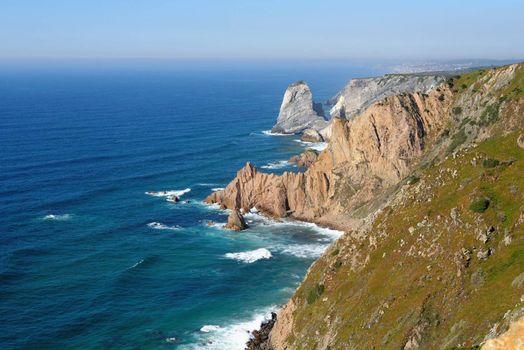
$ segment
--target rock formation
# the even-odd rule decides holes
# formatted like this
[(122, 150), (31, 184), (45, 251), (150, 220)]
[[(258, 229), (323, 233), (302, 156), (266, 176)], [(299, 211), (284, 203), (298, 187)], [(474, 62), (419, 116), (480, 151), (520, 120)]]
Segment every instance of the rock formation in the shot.
[(313, 129), (307, 129), (303, 131), (303, 132), (300, 139), (303, 141), (310, 142), (320, 142), (324, 141), (323, 137), (321, 135), (317, 130)]
[(314, 103), (311, 91), (308, 85), (304, 81), (299, 81), (288, 86), (284, 95), (277, 122), (272, 128), (272, 132), (277, 133), (289, 133), (287, 134), (299, 133), (308, 128), (319, 130), (327, 126), (328, 123), (324, 117), (324, 113), (321, 104)]
[[(395, 184), (408, 174), (421, 156), (427, 142), (433, 139), (442, 126), (451, 101), (451, 91), (444, 86), (438, 91), (434, 90), (428, 94), (418, 93), (388, 97), (370, 106), (360, 117), (350, 120), (335, 118), (332, 124), (332, 138), (326, 150), (320, 153), (316, 162), (312, 164), (305, 173), (296, 173), (286, 172), (280, 176), (258, 172), (250, 162), (238, 172), (237, 176), (225, 189), (211, 194), (205, 201), (209, 203), (217, 203), (227, 208), (241, 208), (248, 211), (255, 206), (267, 215), (278, 217), (291, 217), (346, 229), (352, 209), (359, 207), (373, 199), (379, 192)], [(446, 95), (446, 99), (439, 99), (439, 95)]]
[(230, 229), (236, 231), (240, 231), (245, 229), (249, 227), (248, 226), (245, 221), (242, 215), (238, 209), (234, 208), (231, 212), (228, 218), (228, 220), (225, 226), (223, 226), (227, 229)]
[(407, 74), (393, 74), (381, 77), (371, 78), (352, 79), (348, 83), (330, 102), (333, 106), (330, 112), (332, 116), (336, 116), (344, 118), (350, 119), (360, 114), (368, 107), (374, 103), (387, 97), (406, 93), (411, 94), (418, 92), (426, 94), (437, 86), (441, 84), (447, 79), (442, 75)]
[(294, 156), (289, 159), (288, 162), (294, 164), (295, 164), (300, 167), (308, 167), (310, 166), (317, 160), (318, 156), (318, 152), (312, 149), (306, 149), (304, 152), (299, 155)]

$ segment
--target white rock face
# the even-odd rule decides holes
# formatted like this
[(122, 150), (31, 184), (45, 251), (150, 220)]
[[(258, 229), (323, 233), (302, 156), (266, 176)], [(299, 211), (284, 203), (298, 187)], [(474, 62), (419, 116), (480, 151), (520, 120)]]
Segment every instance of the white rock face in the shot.
[(444, 75), (408, 74), (395, 74), (393, 75), (386, 75), (382, 77), (355, 79), (350, 80), (346, 86), (330, 101), (333, 105), (330, 113), (332, 117), (340, 117), (350, 119), (362, 113), (372, 104), (387, 97), (404, 93), (413, 93), (417, 92), (426, 93), (442, 83), (447, 79)]
[(324, 113), (320, 104), (314, 103), (310, 89), (305, 82), (299, 81), (288, 86), (284, 96), (276, 124), (272, 127), (272, 132), (279, 133), (299, 133), (309, 128), (317, 130), (325, 128), (328, 124), (327, 120), (324, 117)]

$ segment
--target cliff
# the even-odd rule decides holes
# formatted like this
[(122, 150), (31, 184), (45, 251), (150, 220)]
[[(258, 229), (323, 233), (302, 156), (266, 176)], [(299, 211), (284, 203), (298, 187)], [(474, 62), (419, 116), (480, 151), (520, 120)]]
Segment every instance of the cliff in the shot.
[(345, 233), (315, 262), (292, 298), (279, 312), (270, 332), (254, 349), (462, 349), (497, 349), (524, 341), (520, 332), (524, 315), (524, 161), (524, 63), (474, 72), (451, 78), (427, 90), (388, 96), (378, 99), (351, 118), (333, 118), (330, 143), (304, 173), (265, 174), (247, 164), (224, 190), (212, 194), (206, 200), (229, 208), (258, 209), (271, 216), (295, 218), (344, 229)]
[(277, 133), (289, 133), (287, 134), (299, 133), (309, 128), (319, 130), (327, 126), (329, 122), (324, 118), (324, 114), (321, 103), (314, 103), (309, 86), (304, 81), (299, 81), (288, 86), (285, 92), (276, 124), (272, 127), (272, 132)]
[(332, 116), (337, 116), (350, 119), (362, 113), (367, 108), (374, 103), (387, 97), (406, 93), (411, 94), (418, 92), (423, 93), (427, 93), (446, 81), (446, 77), (442, 75), (414, 74), (393, 74), (381, 77), (371, 78), (352, 79), (348, 83), (330, 102), (333, 106), (330, 112)]

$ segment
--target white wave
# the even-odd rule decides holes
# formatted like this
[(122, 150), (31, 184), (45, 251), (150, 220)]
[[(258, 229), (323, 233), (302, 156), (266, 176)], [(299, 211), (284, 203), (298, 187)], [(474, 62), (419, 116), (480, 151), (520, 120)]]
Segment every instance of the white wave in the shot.
[(326, 249), (327, 249), (328, 245), (316, 244), (289, 244), (291, 245), (282, 246), (280, 252), (284, 254), (292, 255), (299, 258), (317, 258), (321, 256)]
[(229, 253), (225, 254), (225, 258), (232, 259), (246, 263), (252, 263), (262, 259), (269, 259), (273, 256), (270, 251), (264, 248), (260, 248), (255, 250), (243, 252), (233, 253)]
[(312, 230), (328, 238), (327, 242), (338, 238), (345, 232), (341, 231), (332, 229), (319, 226), (313, 223), (295, 220), (285, 219), (275, 220), (262, 215), (252, 209), (249, 213), (243, 214), (244, 218), (260, 222), (264, 225), (281, 226), (286, 227), (304, 227)]
[(167, 343), (171, 343), (169, 344), (175, 343), (177, 342), (177, 338), (175, 337), (168, 337), (170, 338), (166, 338), (165, 341)]
[(219, 330), (220, 328), (219, 326), (215, 325), (204, 325), (204, 326), (200, 328), (200, 331), (204, 333), (207, 333)]
[(220, 184), (215, 183), (199, 183), (196, 185), (206, 187), (216, 186)]
[(290, 163), (286, 160), (280, 160), (282, 161), (278, 161), (269, 163), (266, 165), (261, 166), (261, 168), (268, 169), (279, 169), (290, 166), (295, 166), (295, 165)]
[(253, 330), (260, 328), (261, 324), (271, 319), (271, 313), (277, 310), (277, 306), (271, 306), (263, 310), (258, 311), (252, 316), (248, 318), (238, 320), (237, 322), (230, 325), (220, 327), (212, 332), (201, 332), (196, 340), (193, 344), (183, 345), (179, 349), (188, 350), (206, 349), (213, 350), (244, 350), (247, 342), (250, 338)]
[(218, 187), (210, 189), (214, 192), (223, 190), (226, 188), (221, 187)]
[(265, 135), (270, 136), (292, 136), (295, 134), (278, 133), (274, 133), (270, 131), (272, 130), (264, 130), (261, 132)]
[(224, 229), (224, 226), (227, 224), (224, 222), (216, 222), (209, 220), (211, 221), (204, 222), (204, 224), (205, 226), (214, 228), (219, 229)]
[(72, 218), (72, 215), (70, 214), (48, 214), (41, 219), (45, 220), (49, 220), (64, 221), (68, 220)]
[(191, 191), (190, 187), (182, 190), (177, 190), (157, 191), (149, 191), (144, 193), (147, 195), (158, 197), (169, 197), (173, 196), (180, 197), (185, 194)]
[(170, 226), (157, 222), (150, 222), (152, 223), (148, 223), (147, 226), (153, 229), (164, 230), (178, 230), (181, 228), (178, 226)]
[(142, 259), (136, 263), (127, 269), (132, 269), (138, 266), (144, 262), (144, 259)]
[(326, 149), (328, 145), (328, 143), (326, 142), (310, 142), (299, 140), (294, 140), (297, 142), (306, 147), (317, 151), (320, 152)]

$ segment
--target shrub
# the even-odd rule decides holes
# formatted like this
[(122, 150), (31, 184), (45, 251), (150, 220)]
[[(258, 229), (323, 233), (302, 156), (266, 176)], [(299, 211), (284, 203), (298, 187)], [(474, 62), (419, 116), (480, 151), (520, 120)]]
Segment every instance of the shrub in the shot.
[(461, 87), (463, 90), (467, 88), (467, 85), (463, 83), (461, 86)]
[(320, 283), (316, 283), (316, 285), (312, 288), (309, 291), (306, 299), (308, 304), (312, 304), (323, 294), (324, 290), (324, 285)]
[(486, 108), (483, 112), (480, 117), (480, 123), (478, 123), (482, 126), (486, 126), (491, 124), (498, 120), (499, 116), (499, 112), (500, 104), (498, 103), (494, 103), (486, 107)]
[(331, 251), (331, 256), (335, 256), (339, 254), (340, 250), (339, 252), (339, 249), (335, 249), (332, 253)]
[(442, 102), (443, 100), (444, 102), (445, 98), (444, 94), (440, 94), (440, 97), (439, 95), (438, 100)]
[(460, 131), (454, 135), (453, 135), (451, 144), (449, 146), (447, 151), (449, 152), (447, 153), (452, 153), (456, 148), (462, 144), (467, 140), (467, 136), (464, 130), (465, 129), (460, 129)]
[(490, 200), (486, 198), (482, 198), (484, 199), (479, 199), (472, 202), (469, 207), (470, 210), (477, 213), (481, 213), (485, 212), (488, 208), (490, 204)]
[(460, 107), (454, 107), (452, 110), (453, 114), (456, 115), (460, 115), (462, 112), (462, 108)]
[(497, 167), (500, 163), (500, 161), (496, 159), (495, 159), (487, 158), (489, 159), (484, 159), (482, 164), (484, 168), (493, 168)]
[(420, 177), (419, 177), (415, 175), (412, 175), (408, 177), (407, 183), (408, 185), (412, 185), (418, 183), (420, 181)]

